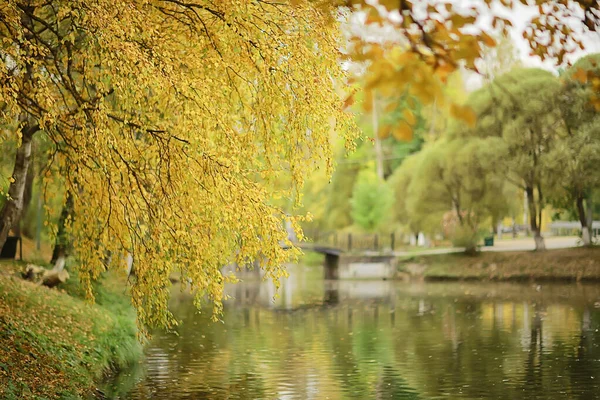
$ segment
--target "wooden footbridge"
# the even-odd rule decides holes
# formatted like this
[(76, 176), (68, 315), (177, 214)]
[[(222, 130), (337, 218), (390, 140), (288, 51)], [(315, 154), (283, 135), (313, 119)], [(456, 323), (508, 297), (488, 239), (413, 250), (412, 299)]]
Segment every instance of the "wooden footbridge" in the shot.
[(395, 245), (395, 237), (393, 233), (387, 236), (375, 234), (359, 234), (331, 232), (316, 232), (311, 235), (307, 234), (308, 240), (303, 242), (297, 242), (293, 244), (304, 251), (310, 251), (325, 254), (324, 265), (325, 279), (356, 278), (386, 278), (395, 271), (395, 258), (393, 254)]

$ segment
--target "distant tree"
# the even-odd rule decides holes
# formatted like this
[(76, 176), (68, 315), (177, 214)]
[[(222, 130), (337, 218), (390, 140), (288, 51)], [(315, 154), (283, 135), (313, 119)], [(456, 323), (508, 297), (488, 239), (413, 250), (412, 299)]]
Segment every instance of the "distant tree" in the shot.
[(590, 100), (595, 94), (589, 81), (600, 72), (600, 53), (584, 57), (578, 61), (569, 69), (564, 72), (562, 76), (564, 80), (561, 95), (555, 99), (566, 129), (566, 134), (557, 144), (550, 158), (554, 161), (552, 175), (555, 179), (555, 189), (551, 194), (550, 200), (555, 207), (566, 209), (573, 208), (582, 228), (582, 238), (585, 246), (591, 245), (592, 215), (592, 195), (594, 190), (600, 186), (600, 174), (598, 174), (598, 165), (600, 165), (600, 115)]
[[(423, 107), (417, 99), (406, 95), (404, 101), (397, 103), (393, 102), (389, 104), (388, 112), (384, 116), (384, 127), (389, 127), (380, 133), (383, 146), (383, 153), (386, 160), (385, 164), (385, 178), (389, 179), (395, 169), (399, 167), (407, 157), (421, 150), (425, 141), (424, 138), (425, 133), (428, 128), (428, 122), (425, 117)], [(412, 136), (404, 137), (399, 137), (391, 133), (395, 132), (400, 126), (407, 126), (412, 124)]]
[[(428, 122), (423, 113), (423, 107), (417, 98), (407, 93), (398, 93), (384, 97), (379, 95), (376, 102), (372, 96), (366, 96), (361, 86), (356, 87), (355, 102), (350, 109), (354, 115), (358, 126), (369, 141), (362, 142), (361, 146), (367, 146), (370, 151), (364, 153), (368, 158), (376, 161), (376, 167), (381, 169), (381, 176), (387, 180), (392, 173), (402, 162), (404, 158), (413, 153), (420, 150), (424, 141), (423, 136), (428, 126)], [(371, 102), (370, 106), (365, 105), (367, 101)]]
[(549, 72), (538, 69), (517, 69), (497, 78), (490, 84), (472, 94), (468, 102), (477, 115), (477, 124), (473, 127), (457, 131), (461, 135), (501, 138), (506, 148), (505, 157), (498, 161), (497, 167), (507, 179), (527, 193), (529, 222), (535, 241), (536, 249), (541, 250), (546, 247), (541, 233), (542, 211), (548, 200), (546, 196), (551, 188), (550, 168), (552, 164), (551, 153), (557, 141), (564, 133), (564, 124), (554, 101), (561, 94), (561, 86), (557, 78)]
[(327, 229), (342, 229), (352, 224), (351, 207), (350, 199), (351, 200), (355, 184), (361, 168), (361, 164), (347, 160), (341, 160), (332, 176), (328, 191), (320, 194), (327, 197), (325, 208), (324, 221), (324, 227)]
[(375, 231), (389, 214), (393, 201), (393, 193), (390, 187), (375, 174), (371, 169), (365, 168), (360, 172), (352, 194), (351, 205), (351, 214), (354, 222), (363, 229), (370, 232)]
[[(422, 153), (422, 157), (406, 190), (406, 211), (410, 218), (420, 220), (422, 224), (431, 226), (432, 215), (440, 231), (444, 215), (450, 210), (456, 221), (448, 232), (456, 246), (465, 247), (467, 252), (474, 252), (483, 232), (492, 224), (486, 225), (486, 221), (494, 220), (505, 213), (508, 207), (506, 200), (501, 194), (503, 190), (503, 177), (495, 172), (496, 167), (505, 154), (505, 147), (500, 138), (462, 138), (449, 141), (445, 139), (436, 142)], [(398, 178), (393, 181), (402, 184), (402, 179)]]
[(409, 210), (407, 206), (408, 202), (408, 189), (415, 175), (415, 171), (422, 159), (423, 150), (407, 157), (403, 162), (393, 173), (388, 182), (394, 193), (394, 203), (392, 207), (392, 217), (394, 221), (408, 227), (411, 233), (416, 234), (425, 229), (419, 218), (414, 218), (414, 216)]

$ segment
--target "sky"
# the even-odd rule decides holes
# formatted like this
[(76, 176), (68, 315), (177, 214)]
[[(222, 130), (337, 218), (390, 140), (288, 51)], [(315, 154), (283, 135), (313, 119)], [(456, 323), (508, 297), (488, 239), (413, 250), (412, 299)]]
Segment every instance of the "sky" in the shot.
[[(538, 12), (537, 7), (528, 7), (517, 3), (516, 7), (508, 12), (502, 13), (510, 19), (513, 24), (511, 31), (511, 37), (518, 51), (525, 66), (532, 67), (538, 67), (550, 70), (556, 70), (559, 66), (555, 63), (551, 61), (542, 62), (539, 57), (530, 55), (530, 50), (527, 41), (522, 37), (522, 33), (527, 24)], [(568, 61), (573, 62), (582, 56), (591, 53), (600, 52), (600, 35), (598, 32), (582, 33), (582, 23), (574, 20), (567, 24), (573, 29), (577, 31), (577, 37), (583, 41), (585, 49), (576, 51), (568, 56)], [(468, 3), (464, 0), (457, 0), (457, 2)], [(497, 6), (496, 11), (501, 12)]]
[[(512, 22), (513, 26), (510, 31), (510, 36), (521, 61), (525, 67), (532, 67), (542, 68), (557, 73), (558, 69), (567, 65), (558, 65), (556, 60), (546, 60), (542, 61), (540, 57), (530, 55), (531, 50), (527, 41), (523, 38), (522, 34), (528, 23), (531, 19), (538, 15), (538, 8), (534, 6), (524, 6), (518, 2), (513, 10), (502, 9), (499, 7), (494, 7), (494, 11), (506, 17)], [(581, 20), (573, 19), (575, 20), (567, 21), (567, 25), (576, 32), (576, 37), (581, 40), (584, 46), (583, 50), (579, 49), (567, 55), (566, 62), (572, 64), (581, 57), (591, 53), (600, 52), (600, 33), (596, 32), (584, 32)], [(467, 81), (468, 89), (473, 89), (481, 86), (483, 80), (478, 77), (472, 77)], [(483, 17), (480, 22), (479, 28), (487, 31), (485, 24), (490, 24), (491, 17)], [(481, 0), (454, 0), (453, 3), (473, 3)]]

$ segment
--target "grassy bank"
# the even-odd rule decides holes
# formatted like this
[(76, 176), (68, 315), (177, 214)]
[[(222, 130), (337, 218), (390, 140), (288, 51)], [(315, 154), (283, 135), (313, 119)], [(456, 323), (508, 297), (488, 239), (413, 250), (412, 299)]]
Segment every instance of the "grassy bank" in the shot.
[(141, 358), (142, 350), (136, 336), (135, 315), (118, 282), (109, 282), (98, 286), (97, 304), (86, 303), (81, 297), (82, 293), (77, 283), (77, 278), (72, 276), (68, 284), (59, 290), (46, 288), (20, 279), (16, 276), (24, 264), (12, 262), (0, 263), (0, 399), (75, 399), (85, 397), (93, 392), (95, 385), (107, 372), (130, 365)]
[(474, 256), (469, 256), (461, 253), (420, 256), (415, 256), (400, 261), (399, 266), (399, 273), (414, 277), (421, 277), (428, 280), (550, 280), (577, 281), (581, 280), (600, 281), (600, 248), (572, 248), (551, 250), (540, 252), (527, 251), (519, 252), (482, 252)]

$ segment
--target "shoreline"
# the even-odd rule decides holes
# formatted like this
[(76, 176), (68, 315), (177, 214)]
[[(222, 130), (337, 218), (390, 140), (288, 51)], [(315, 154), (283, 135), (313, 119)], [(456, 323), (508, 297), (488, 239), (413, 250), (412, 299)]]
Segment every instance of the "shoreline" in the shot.
[(429, 277), (424, 277), (423, 281), (430, 282), (503, 282), (526, 283), (600, 283), (600, 278), (594, 277), (587, 278), (567, 277), (532, 276), (519, 276), (487, 278), (475, 277), (458, 277), (450, 276), (446, 277), (442, 276), (431, 276)]
[(76, 274), (57, 289), (50, 289), (22, 279), (17, 275), (26, 263), (15, 261), (1, 261), (0, 266), (0, 360), (7, 360), (0, 362), (0, 397), (4, 399), (58, 399), (103, 398), (103, 393), (99, 388), (108, 377), (140, 361), (143, 355), (142, 346), (138, 340), (134, 311), (113, 277), (105, 277), (105, 285), (98, 285), (96, 289), (96, 303), (84, 300)]
[(467, 255), (463, 253), (454, 253), (430, 255), (415, 255), (398, 260), (398, 279), (421, 279), (427, 281), (474, 281), (555, 282), (600, 282), (600, 247), (582, 248), (555, 249), (538, 252), (533, 251), (481, 252), (475, 255)]

